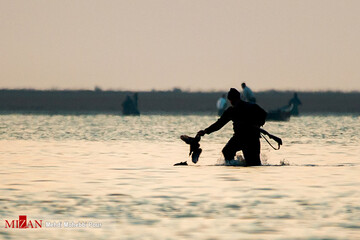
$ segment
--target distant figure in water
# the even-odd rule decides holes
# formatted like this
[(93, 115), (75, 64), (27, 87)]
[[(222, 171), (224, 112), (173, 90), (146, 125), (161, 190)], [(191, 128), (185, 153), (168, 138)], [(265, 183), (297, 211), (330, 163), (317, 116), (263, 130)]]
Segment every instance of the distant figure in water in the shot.
[(234, 122), (233, 123), (234, 134), (233, 136), (222, 150), (226, 163), (231, 165), (231, 163), (235, 156), (236, 152), (242, 150), (245, 160), (247, 166), (257, 166), (261, 165), (260, 156), (260, 127), (265, 123), (265, 119), (267, 114), (265, 110), (264, 110), (256, 104), (252, 104), (241, 100), (240, 96), (240, 92), (233, 88), (232, 87), (228, 93), (227, 97), (231, 104), (217, 121), (204, 130), (200, 130), (197, 135), (202, 137), (206, 134), (210, 134), (220, 129), (230, 121)]
[(245, 99), (244, 100), (251, 103), (256, 103), (256, 99), (252, 91), (246, 84), (247, 83), (242, 83), (241, 86), (243, 90), (243, 95)]
[(122, 104), (123, 111), (123, 115), (140, 115), (140, 113), (138, 109), (138, 95), (136, 92), (133, 97), (133, 99), (128, 95)]
[(218, 115), (221, 116), (226, 109), (227, 105), (226, 95), (224, 94), (223, 93), (222, 97), (219, 98), (216, 105), (218, 110)]
[(295, 91), (293, 98), (289, 100), (289, 105), (293, 105), (293, 107), (290, 113), (294, 116), (298, 116), (299, 115), (298, 106), (302, 104), (298, 97), (296, 92)]

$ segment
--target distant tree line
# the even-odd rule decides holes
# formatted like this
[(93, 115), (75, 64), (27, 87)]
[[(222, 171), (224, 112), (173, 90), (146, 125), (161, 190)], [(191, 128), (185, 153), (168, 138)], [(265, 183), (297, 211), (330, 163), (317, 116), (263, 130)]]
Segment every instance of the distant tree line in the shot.
[[(9, 112), (48, 112), (52, 113), (65, 112), (73, 113), (76, 112), (109, 112), (117, 114), (122, 114), (122, 105), (127, 95), (133, 95), (135, 92), (127, 91), (104, 91), (99, 88), (92, 90), (12, 90), (6, 89), (0, 90), (0, 111), (4, 113)], [(226, 92), (194, 92), (184, 91), (175, 87), (173, 90), (165, 91), (148, 91), (138, 92), (138, 108), (141, 113), (159, 113), (163, 112), (168, 113), (212, 113), (216, 114), (216, 103), (219, 97)], [(298, 92), (298, 95), (303, 104), (299, 107), (300, 114), (305, 113), (360, 113), (360, 92), (329, 92)], [(273, 91), (255, 92), (258, 104), (267, 110), (271, 110), (287, 104), (293, 95), (293, 91)]]

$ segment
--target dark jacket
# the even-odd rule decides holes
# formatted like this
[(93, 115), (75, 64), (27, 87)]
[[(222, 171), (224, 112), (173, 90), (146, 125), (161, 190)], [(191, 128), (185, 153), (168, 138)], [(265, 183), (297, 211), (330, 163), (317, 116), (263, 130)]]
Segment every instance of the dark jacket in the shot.
[(259, 139), (260, 135), (259, 127), (264, 124), (267, 113), (260, 107), (256, 104), (245, 102), (241, 100), (235, 105), (228, 108), (216, 122), (204, 130), (208, 134), (216, 131), (220, 129), (225, 125), (231, 120), (233, 123), (234, 135), (242, 139)]

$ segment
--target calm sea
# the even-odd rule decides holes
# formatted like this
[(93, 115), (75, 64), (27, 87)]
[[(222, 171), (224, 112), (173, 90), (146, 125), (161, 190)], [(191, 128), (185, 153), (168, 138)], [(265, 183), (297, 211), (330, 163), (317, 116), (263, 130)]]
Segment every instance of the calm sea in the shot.
[[(264, 125), (265, 129), (283, 139), (284, 144), (279, 151), (272, 150), (265, 141), (261, 139), (263, 167), (236, 167), (224, 166), (221, 154), (222, 147), (232, 135), (232, 127), (230, 123), (220, 131), (202, 138), (201, 145), (203, 152), (197, 165), (174, 167), (174, 163), (188, 160), (189, 147), (178, 138), (181, 134), (193, 135), (216, 120), (216, 116), (204, 115), (145, 115), (138, 117), (126, 117), (114, 115), (33, 115), (9, 114), (0, 116), (0, 157), (1, 161), (0, 178), (0, 239), (214, 239), (360, 239), (360, 115), (340, 115), (302, 116), (286, 122), (269, 122)], [(26, 215), (28, 223), (42, 220), (42, 227), (23, 229), (15, 228), (20, 215)]]

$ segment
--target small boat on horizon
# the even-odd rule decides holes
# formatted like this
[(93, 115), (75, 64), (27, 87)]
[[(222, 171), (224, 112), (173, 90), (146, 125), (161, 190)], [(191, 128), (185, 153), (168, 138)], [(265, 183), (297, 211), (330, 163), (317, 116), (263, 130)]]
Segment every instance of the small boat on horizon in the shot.
[(293, 108), (293, 104), (291, 104), (274, 110), (270, 110), (268, 113), (266, 120), (269, 121), (288, 121), (290, 120), (291, 112)]

